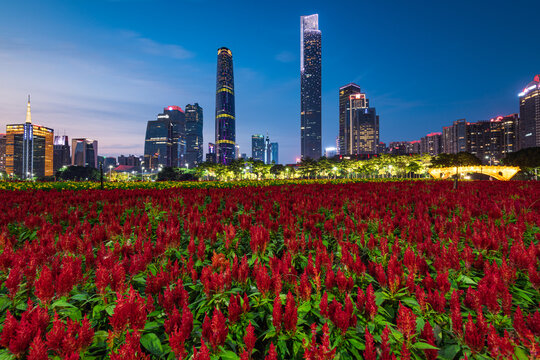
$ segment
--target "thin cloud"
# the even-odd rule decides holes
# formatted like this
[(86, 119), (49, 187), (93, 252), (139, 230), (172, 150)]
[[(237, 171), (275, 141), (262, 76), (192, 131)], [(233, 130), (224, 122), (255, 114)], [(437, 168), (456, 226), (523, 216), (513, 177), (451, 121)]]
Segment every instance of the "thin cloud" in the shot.
[(288, 51), (283, 51), (279, 53), (275, 56), (275, 58), (276, 60), (283, 63), (288, 63), (292, 62), (296, 60), (296, 56), (292, 53)]
[(156, 56), (160, 56), (169, 57), (175, 59), (187, 59), (192, 58), (196, 55), (194, 52), (190, 51), (179, 45), (175, 44), (171, 44), (161, 43), (146, 37), (144, 37), (137, 33), (130, 31), (124, 31), (120, 33), (123, 35), (123, 36), (132, 40), (135, 42), (137, 47), (144, 53)]

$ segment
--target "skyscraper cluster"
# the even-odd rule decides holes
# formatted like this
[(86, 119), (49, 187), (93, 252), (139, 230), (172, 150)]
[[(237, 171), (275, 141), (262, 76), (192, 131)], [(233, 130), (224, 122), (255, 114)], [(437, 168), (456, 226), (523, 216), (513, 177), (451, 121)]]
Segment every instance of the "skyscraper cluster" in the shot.
[(485, 121), (469, 122), (464, 119), (455, 120), (451, 125), (442, 128), (442, 132), (428, 134), (418, 141), (406, 142), (393, 142), (389, 144), (388, 152), (394, 154), (402, 154), (421, 153), (435, 156), (441, 153), (455, 154), (461, 152), (468, 152), (476, 156), (486, 164), (498, 164), (507, 154), (528, 148), (540, 146), (540, 75), (536, 75), (533, 80), (519, 93), (520, 112), (503, 116), (498, 116)]
[(277, 142), (271, 142), (268, 134), (265, 141), (264, 135), (256, 134), (252, 136), (252, 159), (255, 160), (264, 162), (266, 164), (279, 164), (279, 146)]

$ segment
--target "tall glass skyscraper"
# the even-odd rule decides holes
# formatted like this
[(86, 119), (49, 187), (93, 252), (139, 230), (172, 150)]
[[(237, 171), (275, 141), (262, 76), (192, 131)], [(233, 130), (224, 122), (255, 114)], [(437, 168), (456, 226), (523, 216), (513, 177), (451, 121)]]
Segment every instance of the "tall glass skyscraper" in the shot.
[(215, 131), (216, 157), (217, 163), (228, 164), (235, 159), (235, 113), (234, 90), (233, 62), (232, 53), (227, 47), (218, 48), (217, 70), (216, 93), (216, 112)]
[(520, 103), (520, 119), (518, 129), (519, 150), (531, 147), (540, 147), (540, 74), (534, 77), (533, 81), (528, 84), (519, 95)]
[(72, 139), (72, 165), (88, 167), (98, 168), (98, 141), (90, 139), (82, 138)]
[(185, 108), (186, 146), (186, 152), (185, 161), (191, 168), (203, 162), (203, 109), (196, 103), (192, 105), (188, 104)]
[(185, 112), (178, 106), (166, 106), (162, 114), (158, 114), (157, 120), (148, 121), (145, 140), (144, 156), (145, 166), (149, 169), (154, 169), (159, 165), (166, 166), (179, 167), (184, 165), (185, 148), (186, 144), (185, 129)]
[(318, 27), (318, 14), (301, 17), (301, 121), (301, 154), (302, 158), (307, 158), (316, 159), (320, 158), (322, 149), (321, 142), (321, 32)]
[(252, 159), (254, 160), (265, 161), (265, 144), (264, 137), (263, 135), (255, 134), (256, 135), (252, 135)]

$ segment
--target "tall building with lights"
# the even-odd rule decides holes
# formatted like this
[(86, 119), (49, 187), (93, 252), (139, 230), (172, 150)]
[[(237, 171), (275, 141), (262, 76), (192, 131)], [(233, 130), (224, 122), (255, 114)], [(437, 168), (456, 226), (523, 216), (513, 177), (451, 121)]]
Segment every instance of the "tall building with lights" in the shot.
[(357, 84), (351, 83), (344, 86), (339, 89), (339, 132), (337, 148), (338, 148), (340, 154), (349, 154), (348, 138), (347, 134), (350, 128), (350, 124), (348, 123), (350, 108), (350, 96), (362, 93), (361, 92), (361, 88)]
[(218, 49), (217, 70), (216, 93), (215, 130), (216, 158), (217, 163), (228, 164), (235, 159), (235, 138), (235, 108), (234, 85), (233, 64), (232, 51), (225, 47)]
[(23, 124), (12, 124), (6, 126), (6, 171), (8, 175), (14, 175), (22, 179), (49, 176), (53, 176), (53, 147), (54, 133), (53, 129), (48, 128), (41, 126), (32, 124), (31, 117), (31, 112), (30, 97), (29, 95), (27, 106), (26, 122)]
[[(0, 134), (0, 172), (5, 172), (6, 168), (5, 166), (6, 150), (6, 134)], [(0, 176), (1, 178), (1, 174)]]
[(442, 143), (442, 133), (431, 133), (420, 139), (420, 153), (427, 154), (432, 155), (430, 156), (435, 156), (441, 153)]
[(156, 169), (159, 165), (173, 167), (179, 167), (184, 165), (185, 149), (186, 148), (185, 115), (184, 111), (178, 106), (166, 106), (162, 113), (157, 115), (157, 120), (148, 121), (145, 140), (144, 155), (144, 164), (147, 169)]
[(185, 161), (190, 167), (194, 167), (203, 162), (203, 110), (198, 103), (192, 104), (194, 105), (188, 104), (185, 108), (185, 117), (186, 139), (186, 150)]
[(534, 77), (533, 81), (528, 84), (519, 95), (520, 103), (520, 116), (518, 128), (518, 133), (519, 149), (523, 149), (531, 147), (540, 147), (540, 74)]
[(265, 143), (264, 136), (262, 135), (254, 134), (256, 135), (252, 135), (252, 159), (255, 160), (261, 161), (265, 162)]
[(72, 165), (78, 166), (98, 168), (98, 142), (99, 141), (85, 138), (77, 138), (72, 140)]
[(277, 142), (273, 142), (270, 144), (271, 154), (271, 164), (272, 162), (275, 164), (279, 164), (279, 146)]
[(206, 155), (206, 162), (212, 163), (216, 163), (216, 145), (213, 143), (208, 143), (208, 152)]
[(355, 84), (348, 84), (340, 89), (340, 112), (339, 116), (340, 124), (340, 154), (347, 155), (351, 155), (374, 154), (378, 153), (379, 137), (379, 117), (376, 113), (376, 109), (369, 106), (369, 100), (364, 93), (362, 93), (359, 86)]
[(60, 136), (54, 136), (53, 152), (54, 156), (53, 157), (53, 169), (55, 173), (62, 167), (71, 165), (71, 154), (70, 150), (69, 139), (66, 135)]
[(321, 32), (318, 25), (318, 14), (306, 16), (301, 16), (301, 52), (300, 56), (301, 84), (301, 154), (302, 158), (320, 159), (322, 151), (321, 108)]

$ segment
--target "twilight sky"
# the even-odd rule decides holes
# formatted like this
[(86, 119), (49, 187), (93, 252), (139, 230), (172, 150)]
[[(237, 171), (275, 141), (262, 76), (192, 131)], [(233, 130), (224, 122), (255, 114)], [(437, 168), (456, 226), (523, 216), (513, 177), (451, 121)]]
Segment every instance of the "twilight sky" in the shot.
[(242, 153), (251, 154), (251, 134), (268, 132), (272, 141), (279, 142), (281, 163), (294, 162), (300, 151), (299, 85), (300, 16), (318, 12), (322, 39), (323, 148), (334, 145), (338, 130), (338, 88), (355, 81), (365, 92), (380, 116), (381, 141), (415, 140), (460, 118), (476, 121), (519, 111), (517, 93), (540, 71), (540, 55), (538, 18), (540, 4), (539, 0), (497, 1), (314, 1), (114, 0), (20, 0), (0, 3), (0, 132), (5, 132), (5, 124), (24, 122), (27, 93), (32, 95), (32, 118), (34, 123), (54, 128), (57, 134), (98, 139), (100, 155), (142, 154), (147, 120), (153, 119), (166, 106), (198, 102), (204, 109), (204, 144), (214, 141), (215, 80), (217, 49), (225, 45), (233, 51), (235, 76), (237, 141)]

